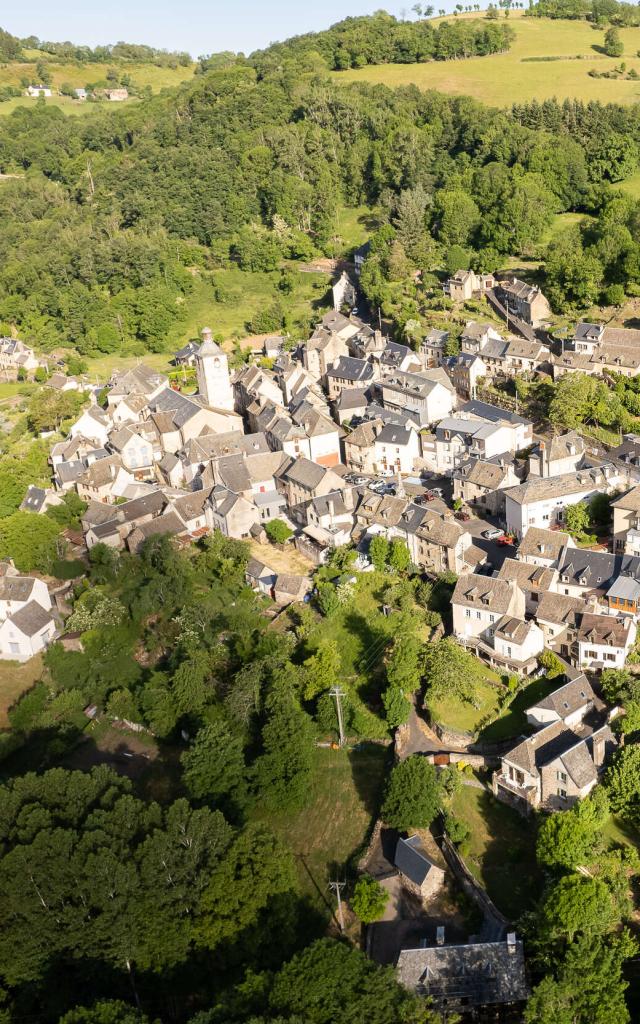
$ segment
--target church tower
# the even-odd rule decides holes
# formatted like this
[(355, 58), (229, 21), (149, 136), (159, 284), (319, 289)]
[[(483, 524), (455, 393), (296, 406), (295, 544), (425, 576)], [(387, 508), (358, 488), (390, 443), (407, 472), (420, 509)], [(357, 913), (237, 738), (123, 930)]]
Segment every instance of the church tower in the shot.
[(199, 395), (209, 407), (234, 411), (234, 399), (229, 374), (227, 356), (213, 340), (211, 328), (203, 328), (202, 333), (202, 343), (196, 357), (196, 370)]

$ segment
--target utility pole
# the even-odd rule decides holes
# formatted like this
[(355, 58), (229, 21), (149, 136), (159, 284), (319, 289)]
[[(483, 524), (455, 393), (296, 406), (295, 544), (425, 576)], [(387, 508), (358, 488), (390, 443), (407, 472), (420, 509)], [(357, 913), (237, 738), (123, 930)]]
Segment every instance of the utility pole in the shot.
[(335, 881), (330, 883), (329, 884), (329, 889), (335, 892), (337, 900), (338, 921), (341, 932), (344, 932), (345, 928), (341, 895), (341, 891), (344, 887), (346, 883)]
[(330, 691), (330, 696), (335, 696), (339, 730), (339, 743), (340, 747), (344, 746), (345, 740), (342, 712), (341, 699), (346, 693), (338, 686), (333, 686)]

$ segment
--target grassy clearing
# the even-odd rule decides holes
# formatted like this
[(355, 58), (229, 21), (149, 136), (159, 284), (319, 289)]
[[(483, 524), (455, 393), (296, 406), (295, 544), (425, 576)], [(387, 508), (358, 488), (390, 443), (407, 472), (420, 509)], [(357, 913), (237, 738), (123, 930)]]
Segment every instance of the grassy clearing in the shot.
[[(34, 51), (34, 60), (41, 59), (46, 65), (51, 76), (53, 89), (58, 89), (64, 82), (80, 89), (87, 84), (106, 80), (106, 73), (112, 65), (120, 74), (128, 74), (135, 85), (141, 88), (149, 85), (155, 93), (163, 88), (175, 86), (193, 77), (196, 64), (190, 64), (185, 67), (170, 68), (141, 63), (121, 63), (116, 60), (111, 64), (95, 62), (84, 63), (72, 61), (63, 63), (58, 63), (51, 59), (51, 55)], [(21, 79), (26, 76), (30, 79), (37, 76), (35, 62), (12, 62), (0, 66), (0, 85), (21, 86)]]
[[(539, 99), (577, 97), (585, 101), (632, 103), (640, 100), (640, 81), (593, 79), (587, 74), (592, 68), (600, 72), (611, 70), (622, 60), (626, 61), (628, 71), (634, 67), (640, 74), (640, 59), (636, 55), (640, 47), (640, 28), (625, 28), (620, 31), (625, 53), (621, 59), (605, 58), (597, 49), (603, 45), (604, 29), (594, 29), (589, 23), (523, 17), (521, 12), (512, 12), (509, 20), (517, 35), (508, 53), (462, 60), (414, 64), (370, 66), (365, 68), (334, 73), (337, 80), (343, 82), (362, 81), (385, 84), (392, 87), (414, 84), (423, 89), (436, 89), (443, 92), (469, 95), (489, 105), (503, 107), (535, 98)], [(538, 63), (524, 58), (554, 56), (562, 59)]]
[(478, 707), (452, 696), (438, 700), (431, 700), (428, 705), (429, 711), (435, 721), (454, 730), (470, 733), (475, 731), (482, 720), (497, 709), (500, 692), (495, 684), (499, 682), (499, 676), (479, 662), (481, 674), (474, 688)]
[(255, 818), (266, 823), (283, 838), (295, 856), (302, 892), (308, 895), (316, 908), (326, 917), (333, 909), (327, 893), (327, 885), (333, 871), (338, 871), (338, 877), (344, 877), (345, 867), (366, 840), (368, 832), (377, 814), (389, 750), (381, 746), (367, 745), (354, 751), (317, 749), (315, 771), (304, 808), (293, 814), (283, 812), (270, 814), (259, 808), (255, 813)]
[(10, 662), (0, 662), (0, 729), (8, 727), (8, 711), (17, 701), (40, 677), (42, 673), (42, 659), (39, 655), (24, 663)]
[(624, 845), (633, 847), (640, 850), (640, 831), (628, 822), (624, 821), (615, 815), (611, 815), (608, 820), (603, 830), (605, 835), (609, 840), (610, 844), (615, 845)]
[(498, 908), (513, 921), (533, 905), (540, 890), (541, 880), (535, 857), (534, 827), (530, 820), (523, 818), (518, 812), (496, 800), (490, 792), (463, 785), (453, 801), (453, 812), (470, 828), (469, 852), (464, 859), (469, 869), (483, 886)]
[[(64, 96), (53, 96), (42, 101), (31, 97), (21, 96), (0, 103), (0, 116), (8, 115), (18, 108), (22, 107), (33, 108), (37, 102), (43, 102), (48, 106), (61, 108), (67, 114), (84, 116), (98, 110), (98, 105), (94, 103), (83, 102)], [(100, 105), (100, 109), (117, 109), (121, 104), (104, 103)], [(127, 103), (134, 103), (139, 101), (133, 96)]]
[(542, 699), (558, 687), (559, 683), (558, 679), (550, 680), (544, 677), (528, 684), (517, 694), (509, 707), (505, 709), (501, 716), (483, 730), (480, 735), (480, 739), (485, 742), (498, 742), (504, 739), (518, 736), (529, 730), (525, 711), (536, 702)]

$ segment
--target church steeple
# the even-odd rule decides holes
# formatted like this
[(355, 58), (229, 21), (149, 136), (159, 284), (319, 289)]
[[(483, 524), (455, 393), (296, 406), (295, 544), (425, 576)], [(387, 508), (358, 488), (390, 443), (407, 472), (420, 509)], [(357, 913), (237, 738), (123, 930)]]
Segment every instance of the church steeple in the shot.
[(211, 329), (205, 326), (202, 331), (202, 343), (196, 357), (196, 369), (199, 394), (207, 405), (211, 407), (233, 411), (234, 407), (233, 391), (231, 387), (227, 356), (213, 340)]

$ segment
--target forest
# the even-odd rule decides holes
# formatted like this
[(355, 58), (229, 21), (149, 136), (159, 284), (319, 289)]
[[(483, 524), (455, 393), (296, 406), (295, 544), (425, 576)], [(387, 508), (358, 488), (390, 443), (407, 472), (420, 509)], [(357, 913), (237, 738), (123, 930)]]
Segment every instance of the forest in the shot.
[[(640, 110), (578, 103), (529, 105), (506, 115), (469, 100), (409, 89), (336, 85), (321, 70), (303, 71), (298, 60), (271, 67), (261, 57), (203, 73), (180, 89), (129, 108), (75, 119), (39, 104), (0, 120), (0, 172), (11, 175), (0, 184), (0, 323), (47, 351), (64, 343), (81, 354), (162, 351), (168, 330), (185, 321), (195, 280), (205, 281), (213, 300), (220, 290), (215, 271), (225, 267), (271, 272), (318, 254), (334, 254), (335, 217), (343, 206), (367, 206), (384, 226), (363, 282), (370, 297), (402, 328), (417, 306), (411, 278), (420, 269), (427, 289), (444, 272), (468, 265), (492, 270), (508, 257), (542, 252), (545, 233), (558, 212), (588, 213), (588, 226), (557, 237), (546, 269), (549, 287), (558, 310), (566, 303), (585, 304), (611, 290), (633, 293), (640, 283), (636, 199), (618, 196), (613, 185), (636, 169), (640, 136)], [(616, 224), (615, 247), (598, 241), (611, 220)]]

